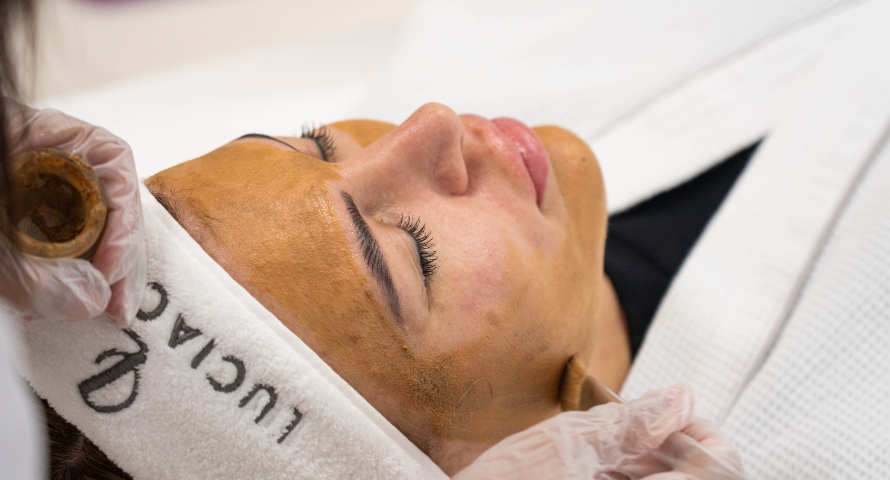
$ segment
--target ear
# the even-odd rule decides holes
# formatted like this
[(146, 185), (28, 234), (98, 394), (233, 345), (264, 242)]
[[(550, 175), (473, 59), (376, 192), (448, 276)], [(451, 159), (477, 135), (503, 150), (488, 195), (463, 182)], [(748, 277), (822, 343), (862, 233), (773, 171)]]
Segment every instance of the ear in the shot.
[(584, 362), (573, 356), (567, 362), (562, 377), (559, 394), (560, 405), (563, 411), (587, 410), (595, 406), (610, 402), (617, 401), (611, 394), (601, 387), (599, 382), (590, 375)]

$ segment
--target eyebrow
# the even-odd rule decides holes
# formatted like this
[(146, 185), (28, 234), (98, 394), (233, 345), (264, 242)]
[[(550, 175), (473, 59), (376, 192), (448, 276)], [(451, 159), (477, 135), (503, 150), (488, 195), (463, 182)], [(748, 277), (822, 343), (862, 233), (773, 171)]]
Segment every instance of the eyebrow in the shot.
[(151, 193), (158, 202), (171, 216), (176, 222), (182, 225), (179, 202), (167, 191), (156, 191)]
[(371, 233), (370, 229), (359, 211), (351, 195), (345, 191), (341, 191), (341, 195), (347, 207), (353, 225), (356, 230), (364, 259), (377, 283), (383, 291), (399, 325), (403, 324), (400, 309), (400, 302), (390, 272), (378, 243)]
[(266, 139), (274, 141), (284, 145), (293, 150), (299, 151), (300, 150), (290, 144), (275, 137), (268, 135), (257, 133), (248, 133), (237, 138), (234, 140), (238, 140), (248, 138), (255, 138)]

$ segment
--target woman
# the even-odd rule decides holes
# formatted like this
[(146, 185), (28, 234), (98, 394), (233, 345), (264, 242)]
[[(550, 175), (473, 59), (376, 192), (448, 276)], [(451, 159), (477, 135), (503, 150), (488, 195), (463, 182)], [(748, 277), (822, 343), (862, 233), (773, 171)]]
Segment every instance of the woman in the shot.
[[(372, 122), (342, 122), (302, 139), (242, 138), (203, 157), (163, 171), (146, 182), (156, 195), (166, 199), (183, 226), (209, 254), (399, 428), (449, 472), (501, 439), (560, 412), (559, 382), (569, 357), (577, 357), (617, 388), (628, 367), (627, 345), (615, 296), (601, 271), (606, 218), (602, 180), (594, 157), (585, 144), (564, 130), (549, 127), (534, 133), (518, 122), (459, 115), (440, 105), (422, 107), (399, 127)], [(364, 279), (340, 294), (337, 319), (321, 313), (330, 307), (316, 296), (305, 298), (293, 295), (317, 281), (314, 271), (295, 275), (292, 270), (314, 256), (341, 257), (329, 272)], [(318, 224), (303, 211), (307, 188), (300, 183), (320, 181), (302, 163), (322, 171), (328, 191), (321, 202), (338, 218), (329, 230), (343, 232), (336, 249), (319, 251), (306, 237), (306, 225)], [(399, 403), (383, 402), (392, 390), (401, 391)], [(364, 339), (341, 347), (340, 337)], [(270, 237), (252, 232), (287, 232)]]
[[(420, 176), (406, 169), (400, 181), (416, 182), (414, 190), (400, 188), (406, 202), (385, 212), (377, 209), (394, 200), (372, 194), (397, 192), (393, 183), (379, 184), (394, 164), (388, 159), (353, 164), (363, 168), (344, 174), (345, 179), (368, 175), (372, 182), (349, 184), (350, 195), (337, 198), (363, 241), (361, 258), (371, 263), (358, 271), (374, 276), (373, 302), (356, 305), (378, 320), (397, 321), (405, 336), (386, 323), (373, 324), (373, 333), (392, 350), (380, 352), (401, 359), (396, 370), (378, 368), (373, 380), (355, 374), (356, 353), (326, 349), (324, 331), (296, 321), (297, 312), (312, 305), (287, 300), (272, 277), (257, 283), (253, 263), (227, 263), (232, 237), (239, 233), (236, 211), (225, 228), (216, 224), (213, 201), (222, 198), (210, 189), (195, 203), (199, 191), (179, 183), (178, 171), (200, 168), (201, 159), (151, 179), (161, 198), (170, 198), (185, 226), (222, 262), (290, 326), (323, 353), (326, 360), (374, 402), (379, 385), (396, 385), (404, 394), (400, 404), (374, 403), (447, 471), (456, 472), (497, 441), (559, 412), (561, 405), (577, 405), (578, 399), (555, 396), (570, 356), (593, 366), (594, 374), (616, 388), (627, 371), (628, 355), (614, 293), (600, 270), (605, 232), (605, 212), (600, 174), (592, 153), (577, 138), (557, 128), (538, 131), (554, 147), (550, 154), (558, 159), (551, 173), (544, 146), (522, 125), (506, 119), (491, 123), (477, 117), (465, 117), (465, 124), (444, 107), (427, 105), (377, 148), (419, 148), (411, 133), (418, 130), (434, 148), (423, 151)], [(34, 111), (4, 98), (4, 158), (28, 148), (55, 147), (79, 152), (97, 170), (111, 206), (108, 227), (93, 261), (44, 261), (22, 256), (3, 244), (3, 298), (14, 317), (89, 318), (103, 313), (113, 323), (126, 324), (139, 303), (145, 268), (133, 158), (126, 144), (107, 132), (52, 111)], [(308, 140), (291, 139), (294, 146), (324, 159), (344, 162), (393, 127), (371, 122), (345, 122), (330, 128), (330, 137), (311, 131)], [(54, 455), (67, 434), (76, 443), (89, 443), (50, 411)], [(31, 6), (28, 2), (4, 2), (3, 20), (11, 23)], [(480, 238), (465, 237), (458, 223), (470, 219), (489, 230)], [(9, 195), (12, 179), (4, 161), (4, 205), (10, 218), (16, 202)], [(35, 476), (33, 451), (24, 457), (23, 469), (3, 472), (24, 478)], [(423, 207), (431, 192), (448, 195), (454, 201), (430, 211)], [(360, 220), (374, 206), (373, 215), (389, 214), (390, 229), (381, 232), (378, 222)], [(4, 54), (4, 94), (14, 94), (12, 66)], [(253, 247), (241, 246), (274, 257), (282, 246), (261, 242)], [(468, 131), (469, 163), (461, 166), (459, 146), (464, 131)], [(456, 318), (485, 318), (483, 328), (467, 324), (454, 329)], [(579, 295), (564, 288), (568, 282), (587, 285)], [(469, 374), (481, 360), (491, 369), (481, 375)], [(495, 342), (506, 331), (521, 344)], [(63, 446), (54, 459), (71, 465)], [(383, 241), (382, 254), (374, 250), (372, 240)], [(489, 248), (506, 240), (507, 252)], [(391, 227), (401, 225), (400, 241)], [(193, 209), (203, 201), (210, 210)], [(192, 191), (184, 198), (180, 186)], [(33, 435), (25, 424), (22, 435)]]
[[(456, 472), (498, 441), (580, 403), (565, 374), (577, 381), (590, 373), (617, 389), (628, 369), (629, 349), (616, 294), (601, 270), (605, 232), (605, 211), (602, 182), (595, 159), (585, 144), (564, 130), (544, 127), (535, 134), (509, 118), (489, 122), (473, 115), (459, 118), (443, 106), (429, 105), (416, 112), (400, 129), (381, 139), (393, 126), (370, 122), (343, 122), (323, 131), (308, 132), (306, 139), (285, 139), (288, 146), (352, 168), (323, 171), (340, 191), (329, 199), (347, 236), (337, 252), (358, 279), (353, 312), (379, 322), (351, 332), (344, 322), (338, 332), (304, 320), (320, 318), (308, 314), (320, 302), (299, 302), (284, 287), (295, 287), (287, 268), (311, 250), (288, 251), (281, 242), (300, 239), (291, 216), (281, 215), (274, 224), (249, 223), (258, 211), (285, 198), (294, 185), (281, 185), (283, 169), (271, 168), (243, 183), (251, 165), (233, 160), (231, 150), (275, 140), (248, 138), (151, 178), (150, 184), (203, 247), (320, 354), (447, 472)], [(101, 273), (82, 262), (41, 262), (10, 256), (3, 273), (24, 272), (25, 283), (6, 277), (10, 288), (24, 287), (25, 296), (5, 289), (18, 315), (88, 317), (104, 311), (111, 321), (126, 322), (138, 303), (140, 222), (131, 156), (124, 143), (104, 132), (59, 114), (14, 107), (11, 111), (12, 152), (44, 145), (94, 153), (84, 155), (99, 172), (113, 207), (108, 230), (93, 262)], [(372, 338), (376, 349), (338, 349), (337, 336)], [(295, 232), (292, 239), (276, 236), (250, 244), (243, 233), (257, 230)], [(275, 168), (294, 161), (268, 152), (268, 146), (259, 154)], [(401, 171), (392, 153), (408, 154), (421, 162)], [(396, 403), (381, 395), (381, 385), (399, 390)], [(466, 236), (466, 221), (477, 223), (479, 237)], [(228, 177), (218, 179), (219, 161), (229, 162)], [(217, 202), (237, 198), (238, 210)], [(52, 428), (66, 428), (59, 417), (51, 417)], [(483, 318), (484, 326), (455, 322)], [(203, 179), (213, 179), (213, 187), (201, 190)], [(258, 197), (250, 185), (265, 185)]]
[[(512, 119), (487, 120), (473, 115), (459, 116), (443, 105), (427, 104), (399, 126), (370, 121), (339, 122), (296, 138), (247, 135), (205, 156), (161, 172), (147, 181), (149, 188), (209, 254), (444, 470), (453, 474), (503, 438), (579, 404), (578, 389), (566, 385), (590, 374), (618, 390), (630, 364), (630, 348), (622, 308), (602, 266), (606, 229), (604, 190), (596, 158), (583, 141), (557, 126), (531, 129)], [(347, 286), (327, 295), (317, 287), (319, 275), (348, 280)], [(327, 259), (319, 267), (311, 259)]]
[[(447, 473), (454, 474), (508, 435), (540, 432), (525, 430), (568, 409), (586, 408), (582, 386), (589, 373), (618, 388), (629, 366), (629, 346), (617, 297), (602, 269), (606, 217), (602, 182), (596, 160), (589, 148), (572, 134), (555, 126), (530, 130), (516, 120), (459, 116), (443, 105), (424, 105), (399, 127), (372, 121), (339, 122), (296, 138), (247, 135), (197, 159), (176, 166), (149, 179), (146, 184), (204, 251)], [(635, 438), (630, 445), (636, 458), (650, 451), (641, 438), (662, 436), (688, 423), (688, 394), (673, 394), (674, 401), (656, 405), (654, 418), (674, 418), (662, 433), (634, 431), (633, 421), (610, 434), (615, 418), (595, 429), (605, 451), (621, 452), (622, 439)], [(100, 454), (83, 452), (84, 441), (56, 445), (73, 459), (95, 460)], [(59, 418), (52, 419), (55, 428), (65, 428)]]

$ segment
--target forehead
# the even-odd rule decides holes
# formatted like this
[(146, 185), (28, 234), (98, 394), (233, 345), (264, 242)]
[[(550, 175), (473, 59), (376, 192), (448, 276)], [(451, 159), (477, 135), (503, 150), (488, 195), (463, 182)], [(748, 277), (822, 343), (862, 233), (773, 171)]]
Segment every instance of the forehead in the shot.
[(339, 179), (337, 167), (304, 155), (260, 142), (236, 142), (156, 175), (148, 183), (175, 197), (187, 215), (205, 217), (210, 233), (204, 234), (182, 222), (188, 231), (220, 265), (348, 382), (366, 396), (370, 387), (410, 393), (410, 383), (417, 361), (404, 347), (405, 342), (382, 312), (369, 283), (357, 264), (329, 185)]
[(295, 175), (308, 175), (306, 179), (339, 180), (337, 165), (328, 164), (296, 150), (290, 149), (271, 139), (259, 138), (244, 138), (226, 144), (200, 157), (179, 164), (157, 174), (153, 177), (161, 178), (166, 182), (187, 181), (192, 189), (198, 181), (203, 185), (225, 188), (230, 185), (240, 185), (246, 182), (264, 177), (286, 180)]

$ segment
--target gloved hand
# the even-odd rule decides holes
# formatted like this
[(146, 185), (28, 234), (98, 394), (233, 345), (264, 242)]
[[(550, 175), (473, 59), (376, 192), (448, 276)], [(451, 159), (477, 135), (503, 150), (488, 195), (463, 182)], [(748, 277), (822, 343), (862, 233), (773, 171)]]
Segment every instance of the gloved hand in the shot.
[(676, 465), (673, 470), (653, 457), (652, 453), (674, 432), (682, 431), (706, 447), (712, 455), (741, 471), (741, 460), (729, 442), (725, 440), (709, 422), (692, 417), (693, 399), (691, 390), (681, 386), (647, 393), (639, 399), (624, 404), (612, 403), (597, 406), (587, 411), (565, 412), (523, 431), (506, 438), (485, 452), (470, 465), (452, 478), (460, 480), (491, 479), (580, 479), (615, 480), (619, 479), (674, 480), (698, 478), (682, 465)]
[(102, 128), (91, 125), (52, 109), (38, 110), (7, 100), (8, 138), (12, 155), (30, 149), (50, 147), (77, 154), (96, 171), (109, 208), (105, 230), (91, 261), (76, 259), (45, 259), (11, 251), (9, 240), (0, 234), (0, 299), (13, 314), (24, 318), (43, 317), (77, 320), (89, 319), (103, 314), (109, 322), (125, 326), (138, 310), (144, 289), (146, 270), (143, 221), (135, 165), (131, 150), (127, 143)]

